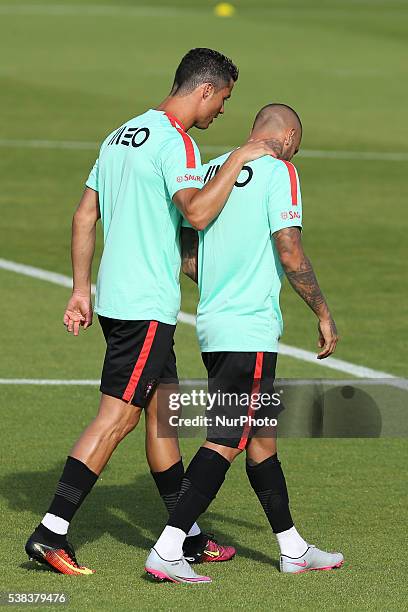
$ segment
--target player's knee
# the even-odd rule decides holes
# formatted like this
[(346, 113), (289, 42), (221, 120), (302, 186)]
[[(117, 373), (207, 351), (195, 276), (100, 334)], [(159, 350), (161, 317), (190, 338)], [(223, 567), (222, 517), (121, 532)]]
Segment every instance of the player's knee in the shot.
[(125, 416), (120, 424), (121, 430), (121, 434), (122, 438), (135, 429), (139, 422), (141, 413), (140, 409), (132, 407)]
[(276, 438), (259, 438), (254, 437), (250, 441), (246, 448), (247, 454), (247, 458), (256, 462), (254, 463), (259, 463), (272, 456), (277, 453), (277, 443)]
[(213, 441), (207, 441), (204, 445), (205, 447), (210, 448), (221, 455), (231, 463), (232, 463), (237, 456), (242, 452), (242, 449), (238, 448), (225, 446), (221, 444), (218, 444)]
[(139, 421), (141, 410), (128, 404), (121, 412), (112, 413), (110, 416), (105, 415), (96, 419), (101, 438), (110, 438), (117, 442), (121, 440), (136, 427)]
[(137, 423), (132, 422), (119, 423), (113, 426), (110, 432), (110, 436), (118, 443), (122, 440), (136, 427)]

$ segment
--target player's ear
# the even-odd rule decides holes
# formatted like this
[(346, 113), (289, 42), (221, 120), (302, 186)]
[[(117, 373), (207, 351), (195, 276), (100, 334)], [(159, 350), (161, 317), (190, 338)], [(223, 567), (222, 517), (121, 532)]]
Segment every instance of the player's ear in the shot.
[(285, 142), (284, 144), (288, 146), (289, 145), (293, 142), (294, 137), (296, 130), (293, 128), (289, 130), (286, 135)]
[(205, 100), (211, 97), (213, 94), (215, 90), (214, 85), (210, 83), (204, 83), (202, 87), (202, 98)]

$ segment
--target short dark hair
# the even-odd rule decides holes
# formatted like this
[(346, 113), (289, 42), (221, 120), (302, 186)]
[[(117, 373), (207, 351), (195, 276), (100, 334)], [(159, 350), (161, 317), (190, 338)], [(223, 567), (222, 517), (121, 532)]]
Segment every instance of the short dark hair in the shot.
[(238, 78), (238, 69), (231, 59), (216, 51), (208, 48), (196, 48), (189, 51), (182, 59), (176, 71), (173, 85), (171, 95), (181, 95), (189, 93), (203, 83), (212, 83), (216, 89), (219, 89), (227, 84), (232, 80), (235, 82)]
[(290, 106), (286, 104), (282, 103), (269, 103), (260, 109), (255, 118), (253, 125), (253, 128), (260, 120), (261, 122), (267, 112), (274, 108), (285, 108), (293, 114), (298, 122), (302, 134), (303, 128), (301, 120), (297, 112)]

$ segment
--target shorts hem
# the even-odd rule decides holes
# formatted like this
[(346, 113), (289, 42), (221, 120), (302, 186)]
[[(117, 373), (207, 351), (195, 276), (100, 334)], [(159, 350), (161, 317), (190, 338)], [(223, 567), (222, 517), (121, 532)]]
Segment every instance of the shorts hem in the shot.
[[(217, 445), (238, 449), (241, 443), (241, 438), (230, 438), (232, 439), (224, 438), (216, 438), (208, 437), (207, 436), (206, 441)], [(247, 444), (248, 444), (251, 438), (249, 436), (246, 443)]]
[(123, 398), (123, 394), (116, 391), (113, 391), (105, 387), (100, 386), (100, 392), (113, 398), (121, 400), (122, 402), (126, 404), (130, 404), (135, 407), (142, 408), (140, 409), (145, 409), (147, 405), (148, 401), (141, 401), (137, 403), (134, 402), (134, 398), (133, 398), (129, 401), (124, 400)]
[(138, 321), (142, 322), (149, 321), (156, 321), (165, 324), (175, 326), (177, 323), (177, 315), (173, 316), (171, 315), (167, 316), (157, 312), (147, 312), (127, 314), (123, 313), (119, 313), (102, 309), (95, 307), (94, 312), (99, 316), (120, 321)]

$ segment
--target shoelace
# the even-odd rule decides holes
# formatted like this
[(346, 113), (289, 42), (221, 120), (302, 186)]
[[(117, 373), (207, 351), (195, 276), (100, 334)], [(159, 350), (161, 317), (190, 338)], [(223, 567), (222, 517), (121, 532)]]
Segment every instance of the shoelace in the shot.
[(204, 552), (215, 552), (219, 550), (220, 554), (224, 554), (225, 550), (223, 546), (219, 545), (216, 540), (209, 538), (211, 539), (208, 539), (205, 547)]
[(75, 554), (72, 547), (69, 544), (62, 549), (60, 549), (63, 557), (64, 557), (66, 561), (80, 569), (83, 569), (83, 566), (80, 566), (77, 561)]

